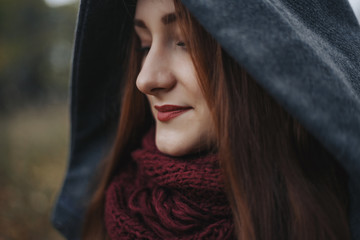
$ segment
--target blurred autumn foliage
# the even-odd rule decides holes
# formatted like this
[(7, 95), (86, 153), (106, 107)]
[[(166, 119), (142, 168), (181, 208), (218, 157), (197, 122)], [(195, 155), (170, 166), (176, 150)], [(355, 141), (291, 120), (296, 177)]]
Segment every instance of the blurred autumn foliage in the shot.
[(62, 182), (66, 166), (69, 134), (68, 91), (73, 41), (78, 3), (54, 8), (47, 6), (43, 0), (0, 0), (0, 7), (0, 240), (17, 239), (25, 240), (30, 239), (64, 239), (51, 227), (50, 220), (52, 208)]

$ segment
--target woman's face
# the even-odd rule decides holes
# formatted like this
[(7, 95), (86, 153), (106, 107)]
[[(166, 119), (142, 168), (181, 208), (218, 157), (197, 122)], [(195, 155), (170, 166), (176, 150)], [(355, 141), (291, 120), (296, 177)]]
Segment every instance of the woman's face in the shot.
[(137, 3), (134, 26), (141, 43), (140, 51), (143, 51), (143, 56), (142, 67), (137, 79), (136, 84), (139, 90), (146, 95), (150, 105), (153, 116), (156, 122), (156, 146), (163, 153), (174, 156), (180, 156), (202, 150), (207, 147), (208, 143), (214, 142), (214, 134), (212, 118), (208, 106), (200, 88), (197, 78), (196, 72), (189, 53), (186, 46), (186, 37), (183, 36), (177, 23), (177, 19), (173, 2), (168, 0), (138, 0)]

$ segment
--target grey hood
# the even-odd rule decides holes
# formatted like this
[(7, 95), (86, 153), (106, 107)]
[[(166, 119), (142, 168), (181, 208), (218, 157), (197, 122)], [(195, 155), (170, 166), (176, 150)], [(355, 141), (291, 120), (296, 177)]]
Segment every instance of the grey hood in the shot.
[[(182, 0), (188, 9), (234, 59), (247, 70), (261, 86), (333, 154), (349, 175), (350, 208), (350, 217), (353, 239), (360, 239), (360, 29), (359, 24), (347, 0)], [(124, 72), (125, 54), (132, 26), (132, 16), (135, 6), (126, 8), (122, 0), (81, 0), (76, 36), (71, 84), (71, 143), (68, 170), (61, 193), (54, 211), (53, 224), (69, 239), (78, 239), (85, 207), (91, 193), (88, 186), (95, 173), (96, 168), (111, 144), (118, 117), (121, 81)]]

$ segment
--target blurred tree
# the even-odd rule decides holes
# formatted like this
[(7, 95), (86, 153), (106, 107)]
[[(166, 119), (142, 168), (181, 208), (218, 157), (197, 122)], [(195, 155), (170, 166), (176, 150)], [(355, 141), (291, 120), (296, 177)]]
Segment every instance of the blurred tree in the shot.
[(54, 99), (64, 99), (67, 95), (67, 91), (73, 34), (77, 8), (75, 4), (61, 7), (53, 8), (48, 7), (42, 0), (0, 0), (0, 112), (12, 110), (24, 104), (40, 103)]

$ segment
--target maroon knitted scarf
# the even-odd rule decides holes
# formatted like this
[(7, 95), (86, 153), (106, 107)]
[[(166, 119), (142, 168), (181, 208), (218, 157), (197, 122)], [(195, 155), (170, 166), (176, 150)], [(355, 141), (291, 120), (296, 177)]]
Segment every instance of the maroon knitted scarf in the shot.
[(117, 175), (112, 181), (106, 192), (105, 215), (105, 222), (108, 234), (112, 240), (121, 239), (218, 239), (234, 239), (233, 226), (230, 207), (225, 196), (223, 182), (216, 155), (212, 154), (204, 156), (177, 158), (167, 156), (158, 151), (154, 142), (154, 128), (142, 140), (142, 148), (131, 153), (131, 155), (136, 165)]

